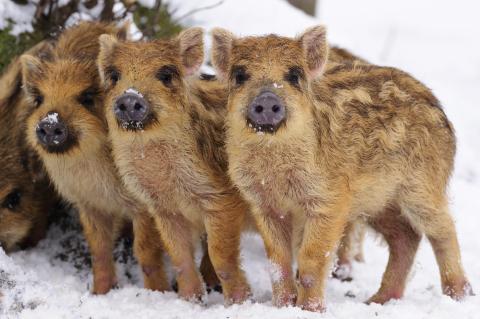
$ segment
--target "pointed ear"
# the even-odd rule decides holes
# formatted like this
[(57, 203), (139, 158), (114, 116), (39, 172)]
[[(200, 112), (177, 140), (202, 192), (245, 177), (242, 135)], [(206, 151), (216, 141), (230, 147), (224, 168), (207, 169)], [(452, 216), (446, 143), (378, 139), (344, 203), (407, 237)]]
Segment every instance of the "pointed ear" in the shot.
[(197, 27), (187, 29), (180, 33), (177, 39), (180, 47), (180, 53), (181, 61), (185, 70), (187, 76), (194, 74), (198, 70), (201, 65), (203, 61), (204, 54), (203, 35), (203, 30), (204, 29)]
[(100, 51), (100, 55), (111, 55), (113, 52), (118, 42), (117, 38), (115, 36), (108, 34), (103, 34), (99, 36)]
[(43, 73), (42, 64), (41, 59), (29, 54), (25, 54), (20, 57), (20, 61), (22, 70), (22, 86), (27, 98), (30, 100), (35, 96), (39, 94), (35, 84), (41, 77)]
[(125, 20), (119, 28), (116, 34), (117, 39), (124, 41), (130, 40), (130, 31), (131, 21), (129, 20)]
[(328, 45), (326, 37), (326, 28), (323, 26), (316, 26), (306, 30), (299, 38), (299, 40), (303, 48), (305, 58), (307, 62), (308, 72), (308, 76), (313, 79), (321, 75), (328, 58)]
[(97, 60), (97, 64), (99, 71), (100, 78), (103, 84), (105, 80), (105, 70), (108, 66), (109, 61), (118, 43), (118, 41), (116, 37), (112, 35), (108, 34), (102, 34), (99, 38), (100, 49)]
[(228, 71), (230, 60), (231, 51), (233, 46), (233, 42), (235, 37), (232, 33), (224, 29), (220, 28), (214, 28), (211, 32), (212, 40), (212, 44), (211, 55), (212, 63), (217, 72), (219, 78), (225, 79), (228, 78)]
[(34, 56), (29, 54), (25, 54), (20, 57), (20, 59), (22, 70), (22, 81), (27, 89), (28, 89), (30, 83), (36, 79), (41, 76), (42, 72), (41, 64), (41, 60)]
[(36, 56), (37, 57), (43, 61), (48, 61), (53, 59), (54, 42), (47, 40), (45, 40), (38, 43), (27, 51), (25, 54), (26, 55)]

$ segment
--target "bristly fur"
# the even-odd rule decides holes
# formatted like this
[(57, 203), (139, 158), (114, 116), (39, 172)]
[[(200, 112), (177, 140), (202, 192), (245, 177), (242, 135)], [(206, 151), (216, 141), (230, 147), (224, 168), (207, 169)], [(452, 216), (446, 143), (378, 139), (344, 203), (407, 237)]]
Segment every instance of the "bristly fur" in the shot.
[[(407, 74), (396, 69), (369, 65), (360, 59), (350, 63), (331, 63), (321, 72), (328, 54), (323, 28), (316, 26), (295, 39), (274, 36), (235, 38), (227, 31), (213, 30), (213, 65), (225, 80), (236, 66), (243, 65), (248, 78), (241, 86), (229, 81), (229, 94), (226, 142), (230, 176), (252, 207), (272, 262), (289, 270), (292, 254), (289, 248), (292, 240), (298, 244), (299, 284), (297, 305), (309, 310), (324, 310), (324, 284), (334, 250), (347, 223), (363, 215), (372, 227), (384, 236), (390, 248), (390, 260), (379, 291), (369, 301), (381, 303), (402, 296), (407, 276), (422, 234), (426, 234), (433, 246), (439, 266), (444, 292), (454, 298), (460, 298), (472, 292), (460, 263), (460, 254), (453, 222), (448, 212), (447, 183), (453, 168), (455, 141), (453, 127), (430, 90)], [(287, 122), (273, 134), (257, 134), (247, 125), (245, 109), (261, 90), (269, 88), (286, 104)], [(287, 296), (296, 293), (291, 275), (281, 286), (274, 284), (274, 300), (281, 300), (280, 304), (289, 303)], [(301, 68), (308, 76), (293, 84), (285, 80), (285, 75), (291, 67)], [(335, 59), (349, 56), (338, 50)]]
[[(106, 111), (115, 162), (126, 186), (141, 199), (155, 214), (157, 223), (168, 253), (176, 270), (180, 296), (189, 299), (203, 295), (201, 279), (196, 271), (193, 251), (199, 234), (207, 233), (209, 255), (221, 282), (226, 302), (240, 302), (246, 299), (249, 293), (249, 287), (240, 268), (239, 255), (239, 242), (244, 218), (247, 208), (228, 178), (224, 142), (224, 127), (223, 122), (227, 97), (225, 88), (216, 81), (193, 80), (186, 77), (197, 70), (203, 57), (203, 44), (199, 29), (186, 29), (175, 39), (140, 43), (122, 42), (108, 36), (101, 36), (101, 51), (98, 61), (100, 75), (107, 90)], [(130, 131), (117, 124), (113, 108), (115, 101), (130, 89), (137, 90), (148, 103), (149, 111), (153, 113), (157, 121), (142, 130)], [(167, 66), (174, 67), (178, 71), (165, 82), (156, 75)], [(118, 81), (113, 81), (107, 72), (116, 68)]]
[[(158, 290), (169, 290), (169, 285), (163, 271), (162, 248), (158, 239), (159, 235), (146, 209), (124, 188), (112, 159), (111, 151), (103, 109), (103, 91), (100, 86), (96, 62), (99, 50), (98, 37), (102, 34), (125, 35), (127, 31), (108, 24), (85, 22), (65, 31), (59, 38), (50, 58), (43, 59), (29, 55), (22, 55), (24, 91), (28, 98), (29, 110), (26, 129), (28, 142), (38, 153), (57, 191), (78, 209), (84, 232), (92, 255), (94, 279), (93, 292), (100, 294), (108, 292), (116, 283), (115, 268), (113, 257), (114, 243), (127, 219), (132, 221), (135, 236), (134, 249), (144, 274), (144, 284), (146, 288)], [(36, 134), (37, 123), (51, 113), (56, 113), (59, 121), (63, 122), (68, 129), (68, 133), (75, 142), (68, 146), (53, 150), (44, 147), (38, 142)], [(85, 104), (85, 93), (90, 101)]]
[[(7, 252), (17, 247), (33, 245), (45, 235), (47, 222), (47, 214), (53, 207), (56, 201), (56, 197), (54, 192), (40, 162), (34, 152), (27, 144), (25, 138), (24, 122), (27, 109), (26, 101), (22, 89), (21, 64), (18, 59), (14, 59), (2, 75), (0, 79), (0, 214), (0, 245)], [(46, 55), (51, 49), (51, 43), (42, 42), (28, 51), (30, 55), (41, 56)]]

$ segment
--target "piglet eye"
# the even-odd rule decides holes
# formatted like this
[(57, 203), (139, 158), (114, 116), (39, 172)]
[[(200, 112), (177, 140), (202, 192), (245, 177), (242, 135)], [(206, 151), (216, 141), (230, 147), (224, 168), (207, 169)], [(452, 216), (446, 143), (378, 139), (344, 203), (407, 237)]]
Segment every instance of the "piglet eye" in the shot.
[(111, 80), (113, 87), (120, 79), (120, 72), (114, 67), (109, 67), (106, 72), (107, 74), (107, 78)]
[(232, 76), (234, 80), (236, 85), (241, 85), (245, 83), (250, 77), (247, 73), (244, 66), (237, 66), (233, 68), (232, 72)]
[(7, 209), (13, 210), (20, 204), (21, 196), (21, 194), (19, 190), (14, 190), (6, 196), (2, 205), (5, 208), (9, 208)]
[(42, 104), (44, 99), (42, 95), (38, 94), (39, 95), (35, 95), (34, 98), (33, 102), (35, 107), (38, 108)]
[(28, 91), (30, 91), (30, 93), (33, 99), (33, 104), (35, 108), (38, 108), (43, 103), (44, 99), (43, 95), (41, 93), (38, 88), (34, 87), (29, 87)]
[(156, 74), (156, 78), (162, 82), (165, 86), (169, 87), (172, 83), (173, 80), (176, 75), (177, 77), (179, 73), (177, 68), (175, 66), (171, 65), (167, 65), (162, 67), (158, 70)]
[(90, 108), (94, 106), (94, 101), (97, 91), (94, 89), (87, 89), (80, 95), (78, 99), (79, 103), (88, 108)]
[(295, 67), (291, 67), (285, 75), (285, 80), (289, 82), (291, 85), (296, 86), (298, 87), (299, 85), (300, 79), (303, 78), (303, 72), (301, 68), (296, 66)]

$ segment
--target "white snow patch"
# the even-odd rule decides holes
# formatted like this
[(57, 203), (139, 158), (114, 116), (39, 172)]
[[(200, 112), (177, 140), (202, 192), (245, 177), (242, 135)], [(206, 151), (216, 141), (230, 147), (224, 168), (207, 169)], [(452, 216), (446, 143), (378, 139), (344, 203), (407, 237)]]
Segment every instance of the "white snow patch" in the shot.
[(141, 93), (137, 90), (133, 88), (127, 88), (129, 89), (125, 90), (125, 93), (138, 95), (138, 96), (142, 98), (144, 97), (142, 93)]
[(281, 89), (279, 88), (283, 88), (283, 85), (281, 84), (279, 84), (275, 82), (273, 84), (274, 88)]
[(278, 283), (282, 281), (283, 279), (282, 267), (278, 264), (272, 261), (269, 261), (268, 270), (271, 280), (274, 283)]
[(33, 3), (29, 3), (24, 5), (17, 4), (10, 0), (2, 0), (0, 3), (0, 29), (4, 29), (10, 26), (10, 21), (14, 21), (13, 25), (11, 25), (12, 29), (10, 33), (13, 35), (18, 35), (23, 32), (29, 31), (33, 31), (32, 23), (33, 17), (35, 13), (36, 8)]
[(49, 113), (45, 118), (49, 124), (53, 124), (58, 123), (58, 113), (56, 112), (51, 112), (53, 113)]

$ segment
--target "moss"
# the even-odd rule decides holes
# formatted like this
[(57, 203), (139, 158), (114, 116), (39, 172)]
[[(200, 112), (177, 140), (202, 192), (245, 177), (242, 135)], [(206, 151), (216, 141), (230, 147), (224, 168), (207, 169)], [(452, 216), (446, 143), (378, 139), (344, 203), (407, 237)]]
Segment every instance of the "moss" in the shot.
[(11, 27), (8, 27), (0, 30), (0, 74), (14, 57), (19, 55), (37, 43), (41, 41), (44, 37), (42, 33), (37, 31), (31, 32), (26, 32), (22, 33), (17, 36), (10, 35)]
[(168, 38), (178, 34), (183, 29), (181, 25), (173, 20), (169, 11), (168, 5), (163, 4), (158, 8), (150, 8), (138, 5), (134, 13), (134, 21), (147, 39)]

